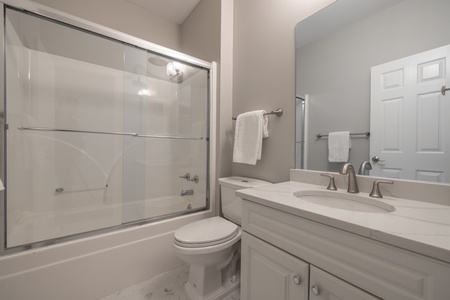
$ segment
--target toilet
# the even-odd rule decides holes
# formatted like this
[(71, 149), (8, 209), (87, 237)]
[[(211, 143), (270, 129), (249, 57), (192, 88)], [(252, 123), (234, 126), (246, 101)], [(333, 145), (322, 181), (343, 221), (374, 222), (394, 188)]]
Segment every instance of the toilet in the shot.
[[(270, 184), (270, 182), (244, 177), (232, 176), (234, 177), (220, 178), (222, 211), (224, 218), (217, 216), (193, 222), (182, 227), (174, 233), (174, 245), (177, 256), (190, 265), (189, 278), (185, 286), (186, 294), (189, 300), (217, 300), (221, 299), (235, 290), (239, 287), (239, 271), (237, 266), (240, 258), (240, 249), (242, 205), (242, 199), (235, 196), (235, 190), (249, 188)], [(229, 275), (223, 281), (222, 274), (226, 266)]]

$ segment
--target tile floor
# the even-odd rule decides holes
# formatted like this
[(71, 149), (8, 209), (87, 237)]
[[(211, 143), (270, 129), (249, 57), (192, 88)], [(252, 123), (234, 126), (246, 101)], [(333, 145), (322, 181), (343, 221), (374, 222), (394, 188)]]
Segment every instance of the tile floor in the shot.
[[(184, 293), (184, 286), (188, 278), (189, 270), (189, 266), (187, 265), (180, 268), (167, 272), (152, 279), (127, 288), (114, 294), (98, 299), (99, 300), (187, 300), (187, 299)], [(239, 289), (222, 299), (225, 300), (239, 300), (240, 296), (239, 294), (240, 290)]]

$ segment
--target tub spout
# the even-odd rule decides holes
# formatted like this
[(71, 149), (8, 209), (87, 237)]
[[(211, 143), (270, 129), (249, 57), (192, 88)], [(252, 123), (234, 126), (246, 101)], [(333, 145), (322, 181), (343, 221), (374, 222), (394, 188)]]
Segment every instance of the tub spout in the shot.
[(193, 189), (188, 189), (190, 190), (182, 190), (180, 195), (183, 196), (189, 196), (194, 194), (194, 193)]

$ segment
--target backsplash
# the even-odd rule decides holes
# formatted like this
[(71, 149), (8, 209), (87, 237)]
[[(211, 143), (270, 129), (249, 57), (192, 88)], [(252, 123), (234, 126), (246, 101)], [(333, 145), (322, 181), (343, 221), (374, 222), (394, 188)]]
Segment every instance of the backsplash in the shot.
[[(388, 196), (432, 203), (450, 206), (450, 184), (432, 183), (400, 179), (395, 179), (389, 178), (395, 183), (392, 185), (380, 185), (380, 189), (383, 195)], [(326, 186), (328, 185), (328, 178), (319, 174), (326, 173), (334, 175), (336, 185), (338, 189), (347, 189), (348, 176), (333, 172), (314, 171), (310, 170), (291, 169), (290, 174), (290, 180), (294, 181)], [(378, 179), (387, 179), (377, 177), (357, 175), (357, 181), (360, 192), (368, 193), (372, 190), (373, 182)]]

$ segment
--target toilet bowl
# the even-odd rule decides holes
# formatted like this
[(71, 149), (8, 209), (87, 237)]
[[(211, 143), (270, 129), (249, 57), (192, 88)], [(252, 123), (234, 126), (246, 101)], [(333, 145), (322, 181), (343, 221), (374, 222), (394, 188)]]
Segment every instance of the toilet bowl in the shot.
[[(237, 189), (247, 188), (270, 184), (269, 182), (249, 178), (233, 176), (235, 177), (220, 178), (222, 209), (225, 218), (217, 216), (193, 222), (182, 227), (174, 233), (174, 248), (178, 257), (190, 265), (189, 278), (185, 286), (186, 295), (189, 300), (217, 300), (221, 299), (235, 290), (239, 287), (239, 277), (238, 266), (240, 255), (241, 222), (242, 208), (241, 199), (234, 194)], [(224, 268), (228, 266), (228, 276), (223, 277)]]

